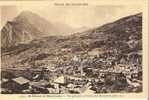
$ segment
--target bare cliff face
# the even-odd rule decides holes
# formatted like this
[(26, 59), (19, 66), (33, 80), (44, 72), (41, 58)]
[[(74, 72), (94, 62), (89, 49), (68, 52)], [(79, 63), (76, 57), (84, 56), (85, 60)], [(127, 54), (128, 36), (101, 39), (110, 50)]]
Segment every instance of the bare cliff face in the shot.
[[(10, 21), (9, 20), (3, 28), (2, 27), (1, 34), (2, 38), (1, 41), (1, 47), (5, 48), (6, 47), (16, 46), (16, 45), (24, 43), (26, 44), (27, 43), (34, 39), (38, 39), (47, 36), (58, 34), (66, 32), (66, 28), (67, 29), (71, 30), (71, 28), (69, 27), (54, 25), (56, 24), (51, 23), (45, 19), (34, 13), (28, 11), (24, 11), (18, 15), (14, 20)], [(60, 27), (65, 27), (65, 29), (64, 29)]]

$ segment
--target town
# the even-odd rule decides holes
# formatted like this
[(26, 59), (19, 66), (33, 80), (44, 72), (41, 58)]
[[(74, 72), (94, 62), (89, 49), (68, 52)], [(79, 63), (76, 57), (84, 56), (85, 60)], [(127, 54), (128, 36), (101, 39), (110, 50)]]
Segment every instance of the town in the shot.
[[(64, 27), (63, 23), (58, 29), (59, 24), (55, 23), (56, 27), (54, 26), (43, 18), (31, 12), (22, 11), (13, 21), (7, 21), (6, 25), (2, 28), (2, 32), (1, 59), (1, 92), (3, 94), (85, 94), (89, 95), (90, 94), (123, 93), (139, 93), (143, 92), (143, 57), (142, 24), (142, 14), (141, 12), (134, 15), (126, 16), (117, 20), (116, 21), (92, 28), (88, 28), (82, 31), (77, 31), (73, 32), (71, 31), (65, 30), (63, 34), (59, 30)], [(47, 35), (47, 33), (51, 33), (51, 35)], [(80, 17), (80, 16), (73, 15), (76, 17)], [(86, 21), (80, 20), (84, 23)], [(64, 35), (66, 31), (67, 35)], [(83, 17), (81, 15), (81, 20)]]
[(29, 93), (36, 94), (85, 94), (108, 93), (115, 93), (120, 92), (118, 93), (129, 92), (141, 92), (142, 90), (142, 57), (141, 53), (136, 52), (132, 52), (128, 54), (123, 55), (125, 54), (120, 53), (116, 50), (108, 50), (105, 52), (100, 53), (98, 48), (97, 48), (90, 51), (86, 54), (79, 53), (72, 56), (73, 57), (68, 57), (58, 58), (54, 61), (51, 61), (51, 63), (47, 65), (39, 65), (37, 68), (35, 62), (32, 66), (16, 68), (15, 66), (2, 67), (1, 92), (4, 94), (31, 94)]

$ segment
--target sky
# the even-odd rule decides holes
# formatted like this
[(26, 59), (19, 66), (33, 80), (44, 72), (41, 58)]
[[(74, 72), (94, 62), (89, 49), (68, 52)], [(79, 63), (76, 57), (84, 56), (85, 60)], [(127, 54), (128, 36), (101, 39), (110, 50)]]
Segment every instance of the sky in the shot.
[(135, 14), (141, 12), (141, 7), (137, 6), (120, 6), (122, 5), (113, 6), (107, 5), (109, 6), (87, 6), (83, 7), (63, 6), (58, 7), (56, 6), (1, 6), (0, 8), (1, 12), (0, 17), (1, 15), (1, 25), (4, 26), (7, 21), (11, 21), (23, 11), (29, 11), (33, 12), (46, 19), (50, 22), (55, 23), (63, 23), (68, 25), (73, 28), (89, 27), (90, 28), (100, 26), (106, 23), (114, 21), (122, 17)]

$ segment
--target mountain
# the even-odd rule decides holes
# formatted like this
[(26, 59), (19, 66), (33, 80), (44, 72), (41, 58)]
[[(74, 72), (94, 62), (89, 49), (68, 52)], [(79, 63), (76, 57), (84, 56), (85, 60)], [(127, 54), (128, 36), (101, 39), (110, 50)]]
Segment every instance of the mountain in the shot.
[[(65, 27), (64, 25), (62, 26), (51, 23), (45, 19), (34, 13), (27, 11), (23, 11), (12, 21), (8, 21), (4, 27), (2, 28), (1, 33), (1, 39), (2, 37), (1, 43), (2, 43), (1, 45), (3, 48), (8, 47), (14, 46), (19, 44), (22, 43), (27, 43), (34, 39), (39, 39), (39, 38), (47, 36), (52, 35), (60, 34), (66, 32), (66, 28), (64, 31), (62, 27)], [(68, 29), (70, 29), (70, 27), (66, 27)]]
[[(84, 31), (84, 32), (72, 35), (73, 38), (80, 38), (84, 40), (90, 40), (89, 45), (91, 48), (102, 47), (103, 45), (106, 46), (107, 49), (112, 48), (110, 49), (115, 48), (120, 49), (124, 51), (124, 49), (130, 49), (129, 47), (131, 42), (134, 42), (134, 44), (133, 46), (138, 46), (140, 50), (142, 48), (141, 44), (142, 36), (142, 13), (139, 13), (137, 14), (125, 17), (111, 23), (106, 24), (96, 28), (90, 30)], [(135, 44), (136, 42), (136, 45)], [(134, 48), (135, 50), (135, 47)]]
[[(38, 63), (49, 64), (53, 62), (49, 62), (49, 61), (57, 59), (62, 59), (66, 57), (66, 55), (70, 61), (71, 57), (79, 53), (84, 52), (87, 50), (88, 52), (93, 50), (94, 49), (99, 48), (103, 50), (103, 52), (110, 51), (108, 50), (116, 51), (118, 52), (114, 55), (127, 55), (130, 53), (136, 52), (138, 53), (142, 52), (142, 13), (138, 13), (140, 14), (137, 14), (125, 17), (113, 22), (106, 24), (102, 26), (87, 30), (83, 32), (79, 32), (68, 36), (52, 36), (44, 37), (39, 39), (35, 39), (31, 41), (27, 44), (22, 44), (3, 50), (2, 48), (2, 67), (10, 65), (19, 66), (21, 65), (26, 66), (26, 64), (31, 64), (31, 62)], [(72, 52), (64, 52), (61, 50), (66, 48), (71, 48)]]

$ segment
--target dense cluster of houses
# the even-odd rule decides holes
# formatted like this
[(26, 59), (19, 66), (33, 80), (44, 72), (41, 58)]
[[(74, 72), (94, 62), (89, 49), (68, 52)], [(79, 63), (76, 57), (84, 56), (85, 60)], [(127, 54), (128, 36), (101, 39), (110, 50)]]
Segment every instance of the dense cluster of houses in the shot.
[(86, 55), (80, 55), (82, 54), (75, 55), (71, 58), (60, 63), (56, 64), (51, 64), (51, 66), (47, 65), (38, 67), (39, 68), (27, 68), (27, 67), (23, 69), (21, 68), (8, 68), (2, 69), (2, 80), (1, 78), (2, 93), (21, 93), (29, 94), (27, 93), (38, 94), (47, 94), (45, 93), (56, 94), (75, 93), (79, 94), (88, 93), (86, 94), (95, 93), (100, 93), (121, 92), (141, 92), (142, 90), (142, 58), (141, 53), (135, 52), (130, 53), (126, 55), (118, 54), (117, 53), (119, 52), (112, 50), (114, 51), (102, 52), (102, 53), (97, 50), (92, 50)]
[(74, 77), (61, 75), (57, 77), (52, 80), (48, 80), (42, 79), (38, 80), (38, 81), (34, 79), (35, 80), (30, 80), (26, 78), (19, 76), (21, 77), (18, 77), (10, 79), (2, 78), (1, 84), (2, 88), (1, 92), (5, 94), (31, 94), (29, 93), (34, 94), (49, 94), (47, 93), (54, 94), (58, 94), (62, 93), (60, 94), (69, 93), (67, 94), (72, 93), (83, 93), (89, 85), (89, 82), (85, 79)]

